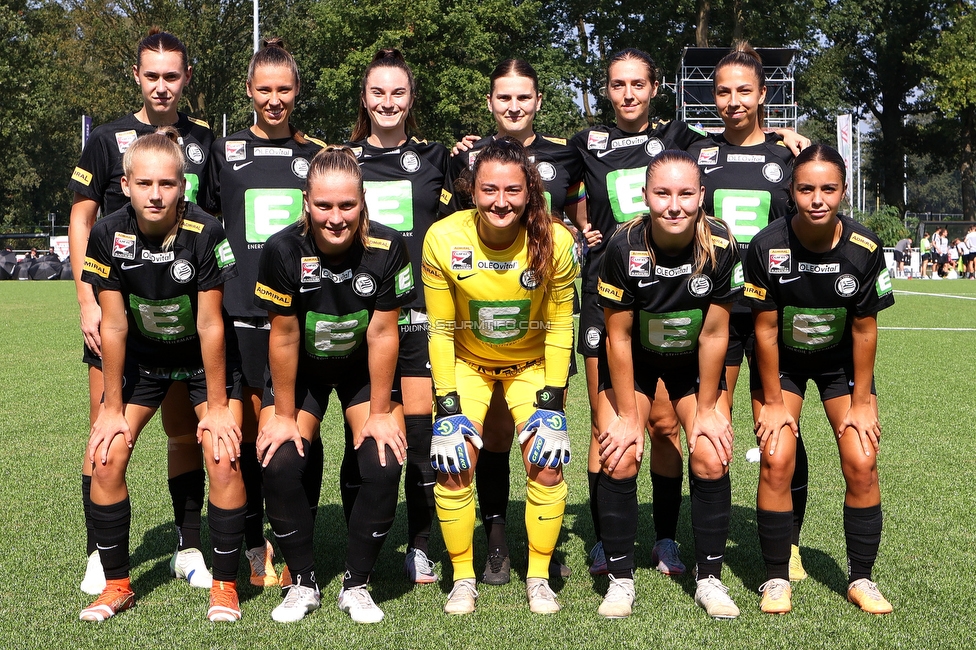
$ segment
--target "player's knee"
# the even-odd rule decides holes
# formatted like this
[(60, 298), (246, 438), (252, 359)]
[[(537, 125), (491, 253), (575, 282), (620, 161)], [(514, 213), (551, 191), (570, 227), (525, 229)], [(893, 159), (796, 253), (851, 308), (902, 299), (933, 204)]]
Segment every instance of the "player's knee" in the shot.
[(392, 449), (386, 447), (386, 466), (380, 464), (378, 452), (378, 447), (375, 440), (371, 438), (365, 438), (356, 452), (356, 454), (362, 480), (365, 486), (367, 483), (386, 486), (393, 486), (394, 491), (398, 488), (402, 468), (397, 461)]
[[(273, 487), (286, 484), (290, 481), (299, 483), (305, 464), (305, 458), (299, 455), (294, 443), (288, 442), (276, 450), (274, 454), (263, 469), (263, 482), (270, 492)], [(306, 452), (310, 447), (310, 443), (303, 440), (303, 446)]]
[(609, 469), (605, 461), (603, 465), (603, 472), (612, 478), (619, 480), (623, 480), (637, 475), (640, 468), (640, 464), (637, 459), (636, 454), (636, 448), (632, 446), (627, 449), (613, 469)]
[(877, 466), (873, 455), (870, 457), (862, 456), (854, 459), (843, 459), (842, 468), (848, 491), (857, 494), (864, 494), (874, 489), (878, 482)]
[(768, 488), (776, 492), (789, 492), (795, 467), (792, 459), (786, 458), (784, 454), (779, 456), (775, 455), (771, 456), (767, 453), (763, 453), (760, 468), (760, 481)]
[(728, 466), (723, 464), (716, 450), (709, 440), (699, 437), (695, 451), (691, 456), (690, 461), (690, 465), (692, 473), (702, 479), (707, 480), (716, 480), (722, 477), (728, 470)]

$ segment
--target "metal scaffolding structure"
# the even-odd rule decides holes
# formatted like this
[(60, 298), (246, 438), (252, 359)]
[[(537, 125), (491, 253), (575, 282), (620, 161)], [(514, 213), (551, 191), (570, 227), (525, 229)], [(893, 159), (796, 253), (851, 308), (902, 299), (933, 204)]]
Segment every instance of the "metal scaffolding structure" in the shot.
[[(713, 76), (715, 67), (721, 59), (730, 52), (730, 48), (710, 48), (686, 47), (683, 52), (675, 90), (677, 119), (713, 132), (720, 132), (725, 129), (722, 121), (715, 109), (713, 98)], [(790, 48), (756, 48), (757, 53), (761, 56), (765, 70), (767, 91), (764, 126), (771, 128), (787, 127), (795, 130), (797, 125), (797, 107), (795, 102), (794, 71), (794, 60), (797, 50)]]

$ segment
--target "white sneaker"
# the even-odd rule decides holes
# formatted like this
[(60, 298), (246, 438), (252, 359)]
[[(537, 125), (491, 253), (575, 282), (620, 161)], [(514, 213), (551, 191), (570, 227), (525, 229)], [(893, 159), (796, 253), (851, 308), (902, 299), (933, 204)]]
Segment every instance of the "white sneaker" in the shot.
[(341, 611), (348, 613), (354, 622), (361, 623), (377, 623), (383, 620), (384, 614), (371, 598), (366, 585), (340, 590), (338, 598), (338, 606)]
[(213, 584), (212, 576), (206, 565), (206, 562), (200, 550), (193, 548), (189, 548), (175, 552), (170, 563), (170, 575), (179, 579), (184, 579), (193, 587), (210, 589)]
[(740, 611), (728, 594), (728, 588), (718, 579), (713, 576), (698, 580), (695, 596), (695, 602), (704, 609), (714, 619), (733, 619), (739, 617)]
[(634, 580), (630, 578), (616, 578), (610, 574), (609, 578), (610, 582), (605, 596), (598, 610), (599, 615), (612, 619), (629, 617), (632, 613), (633, 605), (635, 601), (635, 593)]
[(476, 589), (476, 583), (475, 579), (462, 579), (456, 581), (443, 608), (445, 613), (454, 615), (469, 614), (475, 612), (475, 605), (479, 594)]
[(425, 552), (419, 549), (413, 548), (406, 555), (404, 569), (408, 580), (415, 584), (427, 584), (437, 582), (437, 576), (434, 570), (434, 563), (430, 561)]
[(549, 587), (548, 580), (540, 578), (527, 578), (527, 595), (531, 612), (537, 614), (549, 614), (561, 611), (561, 606), (558, 602), (555, 592)]
[(304, 618), (307, 614), (320, 608), (321, 602), (320, 592), (317, 586), (315, 588), (304, 586), (299, 583), (288, 587), (283, 601), (272, 610), (271, 616), (273, 620), (280, 622), (296, 622)]
[(92, 595), (100, 595), (106, 586), (106, 582), (98, 551), (96, 550), (89, 556), (84, 577), (80, 585), (80, 589), (85, 593)]

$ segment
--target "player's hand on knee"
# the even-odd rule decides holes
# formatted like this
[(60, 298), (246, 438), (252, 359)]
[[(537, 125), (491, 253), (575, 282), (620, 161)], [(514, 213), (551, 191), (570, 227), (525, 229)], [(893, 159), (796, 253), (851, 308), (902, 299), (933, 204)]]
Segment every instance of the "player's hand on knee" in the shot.
[(552, 387), (545, 387), (537, 392), (536, 406), (537, 410), (529, 417), (518, 437), (519, 444), (524, 445), (531, 437), (535, 436), (527, 456), (529, 462), (540, 467), (554, 469), (562, 465), (568, 465), (571, 459), (570, 442), (565, 414), (563, 408), (564, 389)]
[(368, 416), (361, 433), (357, 438), (354, 448), (358, 450), (365, 438), (373, 438), (376, 443), (379, 462), (382, 467), (386, 467), (386, 448), (389, 447), (393, 452), (398, 464), (402, 465), (406, 457), (406, 439), (405, 434), (392, 413), (376, 413)]
[(267, 467), (275, 453), (282, 445), (292, 442), (296, 447), (299, 456), (304, 457), (304, 448), (296, 417), (275, 414), (260, 428), (256, 441), (256, 450), (258, 458), (261, 462), (263, 467)]
[(632, 446), (636, 447), (635, 452), (635, 459), (639, 464), (642, 459), (644, 447), (644, 426), (634, 418), (623, 417), (618, 415), (608, 426), (606, 432), (601, 434), (600, 455), (601, 462), (608, 470), (613, 471), (619, 463), (628, 449)]
[(689, 453), (694, 453), (699, 436), (704, 436), (710, 441), (723, 465), (727, 466), (732, 457), (733, 429), (727, 418), (721, 413), (715, 409), (706, 409), (697, 411), (692, 429), (688, 434), (688, 441)]
[(764, 454), (774, 455), (781, 434), (784, 428), (789, 427), (795, 438), (799, 436), (799, 428), (794, 418), (784, 404), (766, 404), (761, 407), (755, 426), (755, 432), (758, 445)]
[(212, 407), (208, 406), (207, 411), (203, 418), (199, 421), (197, 429), (197, 440), (201, 440), (205, 432), (210, 433), (213, 450), (214, 462), (220, 462), (220, 448), (223, 447), (231, 463), (236, 461), (240, 454), (240, 446), (242, 438), (242, 433), (238, 424), (231, 411), (226, 405)]
[(879, 450), (880, 444), (881, 429), (876, 412), (873, 406), (869, 404), (863, 405), (851, 405), (835, 432), (838, 440), (842, 437), (848, 428), (854, 429), (857, 434), (863, 450), (866, 456), (871, 456), (872, 450), (876, 455)]
[(91, 427), (88, 448), (88, 459), (94, 464), (97, 458), (99, 463), (104, 466), (107, 462), (109, 449), (114, 438), (119, 435), (123, 436), (129, 449), (133, 447), (133, 438), (127, 421), (121, 412), (114, 413), (102, 408), (95, 422)]
[(469, 418), (461, 413), (459, 397), (455, 391), (443, 396), (435, 396), (435, 417), (432, 434), (430, 458), (432, 467), (441, 473), (458, 474), (471, 468), (471, 461), (467, 448), (468, 441), (477, 449), (481, 449), (483, 444), (480, 436)]

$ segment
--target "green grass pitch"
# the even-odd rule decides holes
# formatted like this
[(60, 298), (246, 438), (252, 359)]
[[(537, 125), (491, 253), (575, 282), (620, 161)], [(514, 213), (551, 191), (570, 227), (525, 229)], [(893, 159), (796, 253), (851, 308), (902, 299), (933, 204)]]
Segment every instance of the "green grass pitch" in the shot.
[[(836, 448), (817, 399), (808, 400), (801, 422), (810, 458), (810, 500), (801, 542), (804, 564), (812, 577), (794, 586), (794, 613), (776, 617), (760, 614), (756, 589), (765, 578), (753, 516), (758, 466), (745, 462), (744, 453), (752, 445), (745, 371), (736, 396), (732, 523), (724, 580), (743, 613), (737, 621), (712, 621), (693, 603), (693, 578), (670, 579), (648, 569), (653, 541), (649, 477), (642, 471), (636, 610), (630, 620), (606, 621), (595, 613), (607, 583), (586, 573), (586, 552), (592, 540), (584, 461), (589, 426), (582, 376), (573, 378), (568, 410), (576, 460), (566, 469), (571, 492), (557, 553), (574, 570), (571, 578), (555, 586), (565, 609), (553, 617), (529, 615), (524, 590), (526, 547), (522, 518), (524, 491), (516, 459), (509, 519), (514, 582), (504, 587), (481, 586), (477, 614), (451, 619), (441, 613), (451, 574), (438, 533), (430, 544), (441, 582), (412, 589), (401, 576), (405, 537), (405, 510), (401, 501), (396, 524), (374, 573), (372, 590), (387, 619), (375, 627), (356, 625), (336, 608), (346, 534), (336, 485), (342, 434), (334, 407), (323, 425), (327, 466), (315, 538), (318, 575), (323, 588), (323, 608), (297, 624), (276, 624), (269, 614), (280, 598), (276, 588), (263, 592), (247, 585), (242, 558), (243, 620), (236, 624), (211, 624), (205, 620), (207, 593), (168, 578), (168, 561), (176, 542), (165, 472), (165, 440), (156, 418), (142, 435), (128, 473), (133, 506), (131, 553), (138, 607), (103, 624), (80, 623), (76, 615), (91, 599), (77, 589), (85, 562), (79, 476), (87, 435), (86, 382), (73, 286), (66, 282), (0, 282), (3, 336), (0, 346), (0, 468), (0, 576), (0, 648), (259, 648), (619, 648), (970, 648), (976, 646), (976, 580), (976, 524), (973, 517), (976, 489), (976, 392), (973, 388), (976, 330), (976, 281), (895, 281), (896, 305), (881, 314), (877, 382), (884, 435), (879, 460), (886, 528), (874, 577), (894, 606), (894, 614), (873, 618), (845, 602), (846, 571), (841, 512), (844, 490)], [(685, 563), (694, 563), (687, 485), (678, 534)], [(484, 562), (484, 535), (476, 529), (476, 568)]]

